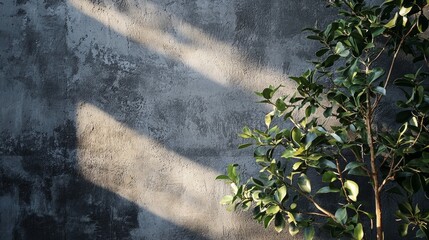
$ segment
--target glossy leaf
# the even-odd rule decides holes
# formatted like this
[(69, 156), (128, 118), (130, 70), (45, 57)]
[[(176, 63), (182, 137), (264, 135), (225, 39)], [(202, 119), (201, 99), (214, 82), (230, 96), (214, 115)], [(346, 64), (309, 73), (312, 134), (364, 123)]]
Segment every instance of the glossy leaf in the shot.
[(351, 180), (346, 180), (344, 183), (344, 187), (347, 191), (348, 192), (348, 196), (351, 200), (356, 202), (359, 192), (359, 187), (357, 183)]
[(337, 209), (337, 211), (335, 213), (335, 217), (338, 223), (342, 224), (343, 226), (347, 221), (347, 217), (348, 217), (346, 208), (342, 208), (344, 207)]
[(311, 183), (309, 179), (305, 174), (301, 174), (298, 179), (298, 185), (301, 190), (306, 193), (310, 193), (311, 191)]
[(285, 227), (285, 220), (282, 214), (281, 213), (277, 213), (275, 216), (275, 229), (277, 232), (281, 232)]
[(353, 233), (353, 238), (357, 240), (359, 240), (363, 239), (364, 235), (363, 227), (361, 223), (358, 223), (355, 227)]

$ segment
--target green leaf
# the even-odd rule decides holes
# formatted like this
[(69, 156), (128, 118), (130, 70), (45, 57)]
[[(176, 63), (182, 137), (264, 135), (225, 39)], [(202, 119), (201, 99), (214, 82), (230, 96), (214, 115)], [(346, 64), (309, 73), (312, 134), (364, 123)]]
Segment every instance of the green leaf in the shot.
[(398, 113), (397, 112), (396, 118), (396, 122), (401, 123), (407, 122), (412, 116), (412, 111), (410, 110), (404, 110), (406, 111), (402, 111)]
[(239, 181), (239, 178), (237, 174), (237, 171), (236, 170), (238, 165), (236, 164), (229, 164), (227, 168), (227, 174), (228, 176), (231, 180), (232, 181), (236, 183), (240, 182)]
[(298, 145), (300, 145), (301, 140), (302, 136), (302, 135), (301, 131), (297, 128), (295, 127), (292, 131), (292, 140)]
[(277, 213), (275, 216), (275, 230), (280, 233), (284, 228), (285, 226), (285, 220), (282, 214), (281, 213)]
[(274, 218), (276, 216), (272, 215), (267, 215), (264, 219), (264, 227), (267, 228), (270, 224)]
[(231, 195), (227, 195), (225, 196), (221, 199), (220, 204), (225, 205), (227, 205), (232, 204), (233, 200), (233, 196)]
[(282, 111), (284, 111), (286, 109), (286, 105), (284, 101), (281, 99), (277, 99), (276, 104), (276, 106), (277, 110)]
[(344, 172), (350, 170), (366, 165), (364, 163), (358, 162), (351, 162), (349, 163), (348, 163), (344, 169)]
[(254, 144), (251, 143), (246, 143), (248, 144), (242, 144), (238, 146), (238, 149), (242, 149), (250, 146)]
[(344, 143), (340, 136), (335, 133), (331, 133), (330, 135), (338, 142), (340, 143)]
[(292, 236), (294, 236), (298, 234), (299, 233), (299, 229), (296, 225), (295, 223), (291, 222), (289, 225), (289, 234)]
[(287, 189), (285, 185), (281, 186), (283, 187), (277, 188), (277, 189), (274, 194), (274, 196), (277, 202), (281, 203), (283, 201), (287, 194)]
[(335, 163), (332, 162), (332, 161), (325, 159), (323, 159), (319, 161), (321, 163), (319, 164), (321, 168), (325, 168), (336, 169), (336, 167)]
[[(416, 237), (419, 238), (424, 238), (428, 239), (428, 235), (426, 234), (422, 227), (419, 227), (419, 228), (416, 233)], [(427, 232), (427, 229), (426, 230)]]
[(332, 107), (328, 107), (328, 109), (327, 107), (323, 113), (324, 117), (327, 118), (331, 116), (332, 114), (332, 110), (333, 108)]
[(328, 183), (336, 181), (338, 179), (336, 174), (332, 171), (326, 171), (322, 176), (322, 181), (324, 182), (328, 182)]
[(263, 97), (266, 99), (271, 99), (273, 96), (275, 91), (273, 89), (269, 88), (265, 88), (262, 93)]
[(383, 26), (387, 28), (392, 28), (396, 26), (396, 22), (398, 17), (398, 13), (396, 13), (392, 19), (386, 24)]
[(230, 178), (228, 176), (224, 175), (220, 175), (216, 177), (216, 180), (230, 180)]
[(398, 231), (399, 229), (400, 236), (404, 237), (405, 236), (408, 234), (409, 223), (405, 223), (400, 225)]
[(305, 174), (301, 174), (298, 179), (298, 185), (301, 190), (306, 193), (310, 193), (311, 191), (311, 183), (309, 179)]
[(328, 53), (329, 49), (327, 48), (322, 48), (324, 49), (320, 49), (320, 50), (316, 52), (316, 56), (319, 57), (323, 56), (327, 51)]
[(386, 89), (380, 86), (375, 87), (373, 90), (375, 93), (378, 93), (382, 95), (386, 95)]
[(266, 114), (265, 119), (265, 123), (267, 127), (268, 129), (270, 125), (273, 117), (274, 116), (274, 112), (269, 112), (271, 113)]
[(363, 239), (364, 235), (364, 233), (363, 228), (361, 223), (358, 223), (355, 227), (354, 229), (353, 236), (354, 239), (359, 240)]
[(402, 6), (400, 9), (399, 14), (400, 16), (404, 16), (410, 12), (412, 8), (412, 6), (410, 7), (406, 7)]
[(348, 192), (348, 196), (351, 200), (356, 202), (357, 201), (357, 197), (359, 193), (359, 188), (358, 184), (351, 180), (346, 180), (344, 183), (344, 187), (347, 191)]
[(267, 214), (272, 215), (277, 214), (279, 212), (280, 208), (278, 205), (272, 205), (274, 206), (270, 206), (266, 211)]
[(315, 234), (315, 232), (314, 227), (310, 225), (311, 226), (309, 226), (305, 228), (304, 229), (304, 239), (307, 240), (312, 240)]
[(340, 56), (338, 55), (331, 55), (321, 64), (325, 67), (330, 67), (334, 64), (336, 60), (338, 60)]
[(369, 83), (371, 83), (378, 79), (382, 76), (384, 75), (384, 70), (381, 68), (374, 68), (369, 74), (367, 78)]
[(335, 217), (338, 223), (342, 224), (343, 226), (347, 221), (347, 219), (348, 217), (346, 208), (342, 208), (344, 207), (337, 209), (337, 211), (335, 213)]
[(322, 194), (329, 193), (340, 192), (340, 190), (336, 188), (332, 188), (328, 186), (326, 186), (321, 188), (315, 193), (318, 194)]

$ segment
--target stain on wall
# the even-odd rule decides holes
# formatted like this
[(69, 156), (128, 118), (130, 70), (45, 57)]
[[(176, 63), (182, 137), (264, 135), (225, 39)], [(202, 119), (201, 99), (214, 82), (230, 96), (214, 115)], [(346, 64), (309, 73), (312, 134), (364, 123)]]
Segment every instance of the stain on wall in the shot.
[(285, 91), (294, 89), (287, 76), (297, 74), (308, 67), (307, 61), (315, 47), (299, 29), (324, 23), (328, 14), (322, 2), (306, 1), (190, 0), (175, 1), (125, 0), (0, 0), (0, 239), (285, 239), (286, 235), (266, 232), (246, 214), (228, 213), (218, 202), (230, 189), (214, 179), (229, 162), (239, 162), (246, 173), (255, 172), (250, 151), (237, 151), (236, 146), (241, 143), (236, 135), (244, 125), (259, 126), (266, 107), (257, 104), (253, 93), (270, 84), (291, 85)]

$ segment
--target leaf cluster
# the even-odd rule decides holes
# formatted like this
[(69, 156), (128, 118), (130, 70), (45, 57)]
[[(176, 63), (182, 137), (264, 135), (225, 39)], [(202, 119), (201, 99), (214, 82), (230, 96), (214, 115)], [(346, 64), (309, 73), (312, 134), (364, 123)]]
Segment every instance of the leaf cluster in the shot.
[[(271, 86), (256, 94), (262, 98), (261, 102), (271, 106), (272, 110), (264, 116), (266, 129), (252, 129), (244, 127), (240, 137), (246, 140), (239, 148), (254, 147), (254, 157), (260, 168), (260, 176), (240, 182), (236, 164), (229, 164), (226, 175), (217, 176), (232, 185), (233, 194), (224, 197), (220, 203), (229, 205), (231, 210), (244, 209), (253, 209), (253, 217), (267, 227), (273, 222), (278, 233), (287, 227), (291, 236), (303, 232), (305, 239), (313, 239), (316, 225), (321, 225), (334, 237), (347, 237), (363, 240), (369, 221), (373, 221), (375, 213), (366, 208), (359, 195), (361, 188), (372, 189), (374, 194), (395, 194), (401, 196), (396, 213), (387, 217), (396, 217), (401, 223), (399, 234), (405, 236), (412, 231), (416, 237), (428, 238), (429, 211), (420, 209), (415, 195), (420, 192), (427, 194), (429, 190), (429, 88), (426, 83), (428, 75), (424, 70), (428, 66), (429, 42), (423, 35), (429, 22), (423, 12), (428, 6), (427, 0), (386, 0), (380, 5), (369, 6), (362, 0), (334, 0), (328, 6), (338, 8), (341, 18), (332, 22), (323, 29), (304, 29), (310, 32), (308, 38), (319, 42), (322, 46), (315, 54), (314, 67), (299, 76), (290, 78), (298, 85), (296, 94), (277, 97), (282, 86)], [(379, 129), (374, 123), (378, 108), (389, 92), (395, 93), (396, 89), (402, 92), (402, 96), (397, 95), (396, 129)], [(406, 54), (411, 61), (423, 67), (392, 80), (392, 73), (399, 53)], [(321, 200), (325, 195), (338, 200), (338, 205), (324, 205)], [(390, 59), (390, 65), (385, 67), (380, 63), (381, 55)], [(293, 127), (288, 129), (274, 123), (279, 121), (291, 123)], [(369, 186), (360, 186), (355, 179), (366, 179)], [(307, 201), (312, 207), (301, 209), (302, 201)], [(321, 179), (314, 184), (316, 178)]]

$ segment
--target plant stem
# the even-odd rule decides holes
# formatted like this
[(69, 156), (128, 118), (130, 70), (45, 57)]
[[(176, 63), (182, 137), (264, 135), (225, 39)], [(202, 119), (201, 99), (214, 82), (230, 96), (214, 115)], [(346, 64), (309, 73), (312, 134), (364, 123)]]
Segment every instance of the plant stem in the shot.
[(377, 240), (383, 240), (382, 214), (382, 213), (379, 184), (378, 175), (378, 170), (376, 164), (376, 160), (375, 151), (372, 133), (372, 122), (373, 112), (372, 112), (369, 89), (368, 88), (367, 97), (367, 102), (366, 123), (367, 139), (369, 147), (370, 153), (371, 177), (373, 182), (374, 198), (375, 207), (376, 221), (376, 230)]

